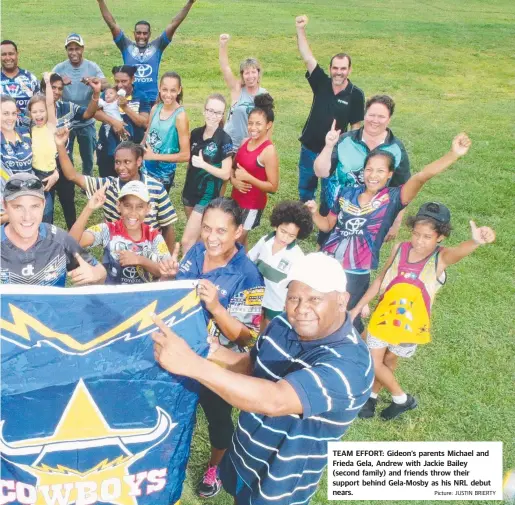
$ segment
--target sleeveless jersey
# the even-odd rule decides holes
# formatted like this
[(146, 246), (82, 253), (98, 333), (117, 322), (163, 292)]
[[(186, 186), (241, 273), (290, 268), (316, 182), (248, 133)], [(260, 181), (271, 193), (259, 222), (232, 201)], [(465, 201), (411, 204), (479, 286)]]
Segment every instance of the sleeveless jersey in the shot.
[[(174, 154), (180, 152), (179, 139), (176, 124), (177, 115), (184, 111), (184, 107), (181, 106), (175, 110), (169, 118), (165, 120), (160, 120), (160, 114), (163, 108), (163, 103), (157, 105), (154, 115), (152, 118), (150, 128), (146, 139), (147, 145), (151, 148), (154, 153), (163, 154)], [(166, 181), (170, 179), (170, 175), (176, 172), (176, 163), (151, 160), (145, 160), (145, 168), (149, 175), (161, 181)]]
[[(248, 145), (249, 139), (241, 146), (236, 155), (235, 162), (243, 167), (251, 175), (262, 181), (266, 181), (267, 179), (265, 168), (258, 163), (258, 158), (265, 148), (272, 144), (271, 140), (266, 140), (258, 147), (252, 151), (248, 151)], [(267, 194), (255, 187), (253, 185), (249, 192), (244, 194), (234, 188), (233, 189), (231, 196), (238, 204), (242, 209), (255, 209), (260, 210), (265, 208), (267, 201)]]
[[(231, 107), (228, 114), (227, 121), (224, 128), (231, 138), (235, 149), (239, 148), (242, 142), (248, 135), (248, 122), (249, 114), (255, 106), (254, 102), (255, 96), (252, 96), (248, 91), (246, 87), (242, 87), (240, 95), (238, 99)], [(267, 92), (266, 88), (259, 88), (256, 96)]]
[(372, 336), (394, 345), (405, 343), (425, 344), (430, 342), (430, 314), (432, 303), (437, 292), (445, 282), (445, 271), (438, 279), (436, 274), (439, 251), (439, 247), (429, 256), (422, 260), (415, 263), (409, 263), (408, 258), (412, 245), (408, 242), (404, 242), (400, 246), (392, 264), (387, 271), (380, 288), (381, 298), (371, 318), (368, 329)]

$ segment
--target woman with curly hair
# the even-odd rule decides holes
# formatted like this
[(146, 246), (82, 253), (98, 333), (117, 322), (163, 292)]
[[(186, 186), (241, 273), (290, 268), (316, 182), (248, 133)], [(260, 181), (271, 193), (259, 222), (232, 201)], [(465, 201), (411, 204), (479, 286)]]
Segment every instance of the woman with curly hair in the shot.
[(287, 275), (293, 264), (304, 254), (296, 241), (306, 239), (313, 231), (313, 223), (311, 214), (301, 201), (283, 201), (274, 207), (270, 220), (274, 232), (262, 237), (250, 251), (248, 256), (256, 265), (263, 276), (265, 281), (265, 293), (263, 301), (263, 316), (261, 320), (261, 331), (263, 331), (272, 319), (283, 312), (286, 298), (287, 288), (279, 284)]

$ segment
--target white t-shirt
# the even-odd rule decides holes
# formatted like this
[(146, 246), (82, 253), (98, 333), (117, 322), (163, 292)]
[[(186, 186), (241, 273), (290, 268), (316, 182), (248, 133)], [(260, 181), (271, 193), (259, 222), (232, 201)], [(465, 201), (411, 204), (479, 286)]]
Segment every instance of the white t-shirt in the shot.
[(107, 102), (103, 99), (99, 99), (98, 103), (104, 112), (113, 118), (119, 121), (123, 121), (119, 108), (118, 99), (114, 102), (109, 103)]
[(287, 288), (281, 287), (278, 283), (286, 277), (293, 263), (304, 255), (300, 247), (294, 242), (281, 250), (275, 254), (271, 253), (274, 242), (275, 232), (261, 238), (253, 248), (249, 251), (248, 256), (256, 265), (263, 276), (265, 281), (265, 293), (262, 306), (273, 311), (283, 311), (284, 309), (287, 292)]

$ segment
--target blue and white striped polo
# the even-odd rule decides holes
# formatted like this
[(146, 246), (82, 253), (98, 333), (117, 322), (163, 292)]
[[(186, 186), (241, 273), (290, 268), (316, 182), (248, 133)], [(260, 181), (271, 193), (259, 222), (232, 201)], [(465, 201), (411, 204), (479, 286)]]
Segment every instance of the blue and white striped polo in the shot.
[(233, 495), (239, 494), (242, 481), (246, 484), (250, 503), (254, 505), (272, 504), (277, 505), (307, 504), (314, 493), (327, 463), (327, 442), (340, 440), (370, 395), (374, 377), (372, 360), (366, 345), (351, 324), (349, 316), (343, 326), (334, 333), (322, 339), (313, 341), (301, 341), (283, 313), (272, 321), (251, 352), (251, 357), (254, 365), (253, 376), (274, 381), (286, 379), (297, 392), (303, 407), (303, 414), (274, 417), (244, 412), (240, 414), (231, 449), (227, 453), (221, 468), (221, 477), (225, 489)]

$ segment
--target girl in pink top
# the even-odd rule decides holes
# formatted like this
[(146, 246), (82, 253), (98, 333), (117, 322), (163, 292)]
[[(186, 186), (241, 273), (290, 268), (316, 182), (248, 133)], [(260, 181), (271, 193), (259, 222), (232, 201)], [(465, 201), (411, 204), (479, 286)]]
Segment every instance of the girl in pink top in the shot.
[(268, 138), (268, 132), (272, 128), (274, 119), (273, 100), (269, 94), (255, 96), (255, 107), (249, 115), (248, 126), (249, 137), (243, 142), (235, 157), (235, 168), (231, 178), (233, 189), (231, 196), (243, 210), (243, 232), (240, 241), (247, 249), (247, 242), (248, 232), (259, 225), (260, 219), (267, 202), (267, 193), (273, 193), (278, 190), (279, 180), (279, 161), (275, 147)]

